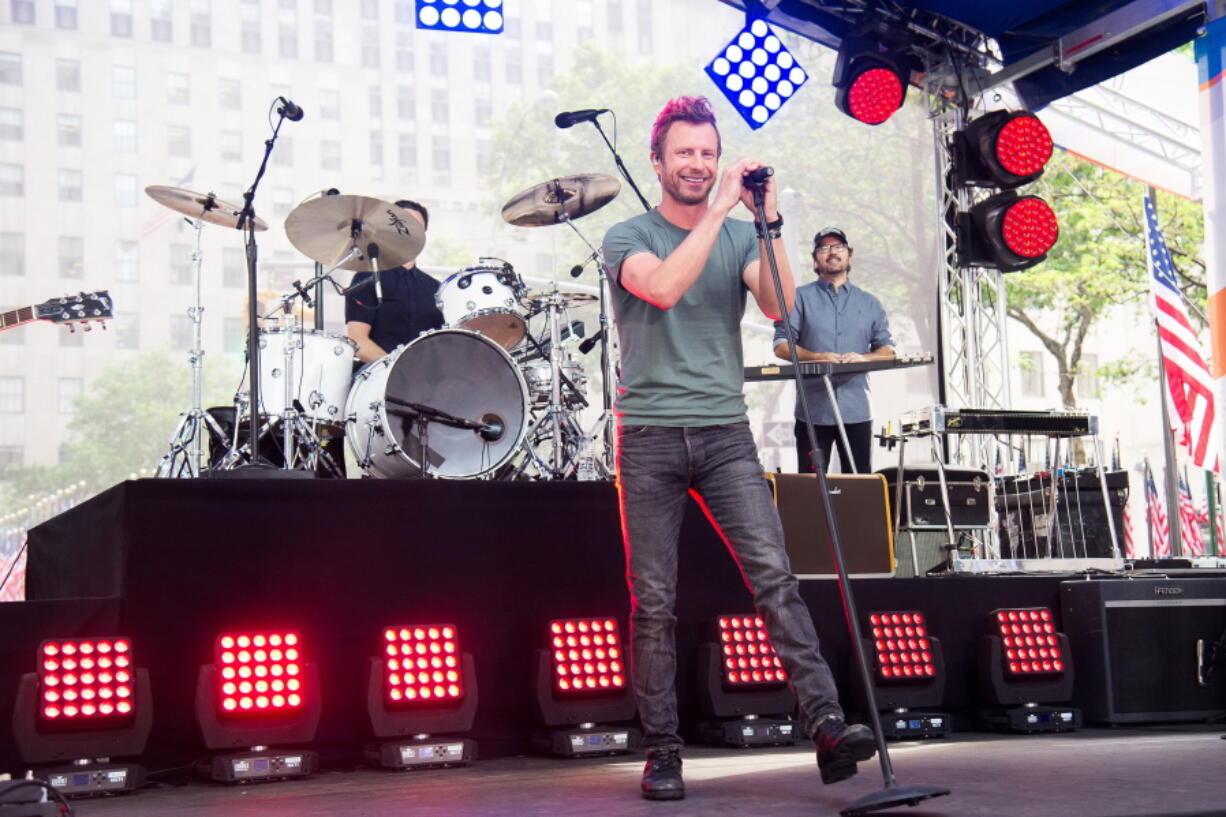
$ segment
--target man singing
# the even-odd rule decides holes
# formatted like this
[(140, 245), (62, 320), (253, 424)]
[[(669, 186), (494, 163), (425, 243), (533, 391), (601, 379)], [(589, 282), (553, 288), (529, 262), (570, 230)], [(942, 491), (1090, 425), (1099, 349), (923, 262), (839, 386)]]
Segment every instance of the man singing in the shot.
[[(671, 800), (684, 798), (676, 695), (675, 602), (678, 539), (689, 492), (701, 499), (740, 568), (798, 700), (802, 729), (816, 741), (822, 782), (831, 783), (855, 775), (857, 762), (873, 757), (876, 743), (869, 728), (845, 723), (831, 671), (819, 653), (816, 632), (784, 550), (782, 530), (747, 421), (740, 326), (749, 292), (767, 317), (778, 318), (790, 311), (795, 288), (781, 240), (775, 180), (767, 179), (764, 192), (767, 223), (764, 227), (727, 217), (740, 202), (752, 210), (752, 195), (743, 178), (763, 163), (742, 157), (719, 174), (721, 140), (709, 102), (704, 97), (679, 97), (665, 105), (652, 130), (650, 158), (663, 190), (659, 207), (614, 226), (604, 238), (603, 255), (613, 287), (613, 304), (621, 343), (622, 367), (617, 405), (619, 419), (617, 475), (631, 604), (632, 671), (648, 756), (640, 787), (647, 800)], [(786, 304), (777, 303), (764, 244), (773, 240)]]

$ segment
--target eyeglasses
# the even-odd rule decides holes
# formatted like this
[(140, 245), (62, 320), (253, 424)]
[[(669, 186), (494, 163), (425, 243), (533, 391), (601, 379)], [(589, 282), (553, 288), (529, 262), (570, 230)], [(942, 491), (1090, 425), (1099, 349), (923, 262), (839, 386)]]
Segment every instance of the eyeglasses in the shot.
[(823, 255), (835, 250), (847, 250), (849, 245), (843, 244), (829, 244), (827, 245), (822, 245), (815, 248), (814, 252), (819, 255)]

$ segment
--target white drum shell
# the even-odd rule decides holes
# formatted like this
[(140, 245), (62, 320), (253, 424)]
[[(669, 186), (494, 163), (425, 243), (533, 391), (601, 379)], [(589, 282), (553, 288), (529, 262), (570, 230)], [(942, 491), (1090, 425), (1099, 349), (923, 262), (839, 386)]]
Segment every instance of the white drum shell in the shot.
[(469, 268), (453, 274), (443, 281), (436, 294), (436, 303), (449, 327), (474, 331), (488, 336), (505, 349), (511, 349), (522, 341), (527, 327), (527, 315), (514, 286), (502, 280), (508, 276), (514, 276), (513, 272), (489, 268)]
[[(266, 416), (280, 418), (296, 399), (304, 411), (303, 418), (313, 422), (338, 426), (344, 422), (344, 408), (352, 374), (356, 344), (345, 336), (314, 329), (286, 329), (276, 328), (259, 332), (260, 356), (260, 400)], [(293, 359), (288, 403), (286, 396), (287, 344), (292, 344)]]

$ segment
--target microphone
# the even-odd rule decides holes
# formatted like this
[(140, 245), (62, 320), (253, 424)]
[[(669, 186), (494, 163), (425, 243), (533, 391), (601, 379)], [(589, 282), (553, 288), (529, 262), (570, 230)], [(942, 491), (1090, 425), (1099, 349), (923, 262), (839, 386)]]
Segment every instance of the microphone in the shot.
[(492, 413), (484, 414), (479, 422), (481, 427), (475, 429), (480, 437), (487, 442), (494, 442), (501, 439), (506, 430), (506, 426), (499, 415)]
[(763, 166), (746, 174), (743, 178), (743, 185), (746, 187), (764, 186), (769, 178), (774, 174), (773, 168), (769, 166)]
[(276, 98), (282, 103), (282, 107), (277, 109), (277, 113), (292, 121), (300, 121), (304, 115), (302, 108), (290, 100), (284, 97)]
[(299, 280), (295, 280), (293, 283), (293, 287), (298, 294), (303, 300), (307, 308), (313, 308), (313, 303), (306, 289), (304, 288)]
[(594, 121), (598, 115), (608, 112), (610, 109), (584, 109), (575, 111), (559, 113), (554, 120), (557, 127), (561, 129), (569, 128), (578, 123), (588, 121)]
[(577, 278), (582, 274), (583, 270), (583, 265), (576, 265), (571, 268), (570, 273), (571, 276)]
[(606, 330), (602, 329), (596, 333), (596, 334), (580, 343), (577, 350), (582, 354), (586, 354), (592, 350), (603, 338)]
[(382, 293), (380, 272), (378, 268), (377, 262), (379, 255), (379, 248), (376, 242), (370, 242), (367, 248), (367, 255), (372, 265), (374, 282), (376, 297), (376, 303), (380, 305), (383, 299)]

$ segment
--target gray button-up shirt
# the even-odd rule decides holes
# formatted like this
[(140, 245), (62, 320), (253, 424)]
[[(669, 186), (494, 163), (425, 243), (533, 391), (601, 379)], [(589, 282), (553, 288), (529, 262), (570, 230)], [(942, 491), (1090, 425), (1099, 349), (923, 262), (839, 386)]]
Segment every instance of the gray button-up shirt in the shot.
[[(813, 352), (854, 353), (865, 354), (884, 346), (893, 346), (887, 315), (876, 297), (847, 281), (837, 292), (831, 284), (820, 279), (796, 288), (795, 304), (789, 318), (800, 346)], [(868, 379), (867, 373), (832, 375), (832, 382), (844, 423), (871, 421)], [(814, 423), (820, 425), (836, 425), (836, 420), (822, 378), (806, 378), (805, 386)], [(779, 320), (775, 324), (775, 345), (785, 340), (784, 325)], [(803, 412), (798, 397), (795, 416), (803, 421)]]

